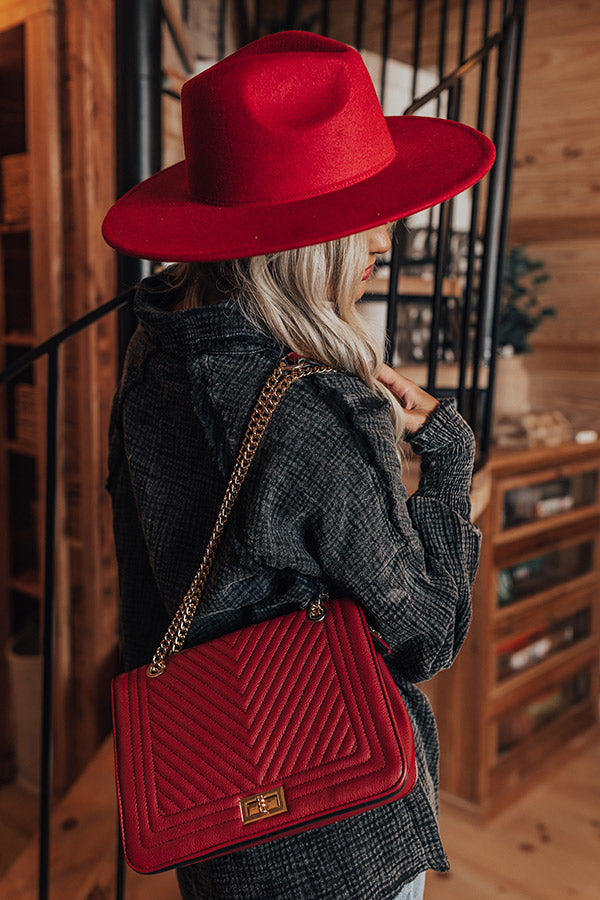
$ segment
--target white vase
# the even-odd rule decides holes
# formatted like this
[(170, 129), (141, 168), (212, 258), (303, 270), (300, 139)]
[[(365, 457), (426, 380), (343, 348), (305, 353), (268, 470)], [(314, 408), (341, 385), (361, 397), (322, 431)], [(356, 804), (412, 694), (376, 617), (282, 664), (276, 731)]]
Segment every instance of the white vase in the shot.
[(530, 377), (524, 362), (523, 355), (507, 355), (500, 355), (496, 361), (494, 396), (494, 418), (505, 416), (519, 416), (531, 412), (531, 400)]
[(17, 783), (27, 790), (35, 793), (39, 791), (40, 783), (41, 708), (42, 692), (42, 658), (39, 654), (26, 652), (20, 644), (19, 637), (11, 639), (6, 649), (10, 683), (10, 700), (14, 738), (14, 745), (17, 771), (16, 776)]

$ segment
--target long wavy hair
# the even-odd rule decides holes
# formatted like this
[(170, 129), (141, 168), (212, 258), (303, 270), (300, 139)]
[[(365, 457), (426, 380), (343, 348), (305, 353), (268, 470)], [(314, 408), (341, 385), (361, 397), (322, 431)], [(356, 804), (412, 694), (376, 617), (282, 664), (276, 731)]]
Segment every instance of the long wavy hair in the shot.
[(391, 402), (393, 420), (398, 440), (403, 435), (404, 415), (399, 402), (376, 377), (383, 361), (382, 342), (370, 332), (357, 308), (356, 300), (369, 256), (366, 232), (362, 232), (328, 242), (266, 255), (211, 263), (184, 263), (169, 267), (170, 282), (183, 292), (183, 307), (202, 306), (210, 294), (233, 296), (242, 312), (256, 328), (274, 337), (280, 344), (306, 358), (342, 368), (360, 377), (375, 394)]

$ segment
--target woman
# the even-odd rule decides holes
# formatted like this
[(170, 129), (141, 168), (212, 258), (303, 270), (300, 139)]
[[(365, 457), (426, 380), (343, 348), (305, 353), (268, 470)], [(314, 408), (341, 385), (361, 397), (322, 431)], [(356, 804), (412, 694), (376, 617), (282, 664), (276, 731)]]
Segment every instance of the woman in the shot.
[[(365, 331), (356, 307), (378, 256), (390, 248), (389, 223), (452, 196), (482, 177), (493, 162), (493, 148), (485, 137), (454, 122), (402, 117), (385, 119), (360, 56), (347, 46), (312, 34), (287, 32), (258, 40), (187, 83), (181, 95), (186, 161), (149, 178), (114, 205), (103, 224), (106, 240), (124, 253), (179, 263), (141, 284), (134, 301), (139, 321), (113, 411), (109, 467), (120, 578), (124, 657), (127, 668), (148, 663), (200, 562), (254, 402), (278, 358), (288, 352), (344, 370), (302, 378), (284, 398), (266, 432), (223, 537), (189, 640), (196, 643), (306, 604), (326, 589), (356, 596), (392, 651), (386, 660), (412, 717), (419, 779), (407, 798), (337, 823), (178, 870), (183, 898), (310, 900), (390, 900), (422, 897), (425, 870), (448, 868), (437, 826), (437, 741), (431, 709), (416, 685), (452, 663), (469, 627), (471, 587), (478, 559), (479, 533), (470, 521), (469, 491), (474, 453), (472, 433), (449, 401), (439, 402), (382, 363), (378, 342)], [(407, 500), (396, 443), (403, 434), (423, 460), (419, 490)]]

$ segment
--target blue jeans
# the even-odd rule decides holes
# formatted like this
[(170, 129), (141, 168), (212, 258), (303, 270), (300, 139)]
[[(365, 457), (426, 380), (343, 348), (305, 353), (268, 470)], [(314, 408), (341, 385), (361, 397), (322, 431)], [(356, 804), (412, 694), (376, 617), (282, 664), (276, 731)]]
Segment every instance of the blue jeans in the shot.
[(426, 873), (422, 872), (415, 880), (405, 885), (395, 899), (396, 900), (422, 900), (425, 886), (425, 877)]

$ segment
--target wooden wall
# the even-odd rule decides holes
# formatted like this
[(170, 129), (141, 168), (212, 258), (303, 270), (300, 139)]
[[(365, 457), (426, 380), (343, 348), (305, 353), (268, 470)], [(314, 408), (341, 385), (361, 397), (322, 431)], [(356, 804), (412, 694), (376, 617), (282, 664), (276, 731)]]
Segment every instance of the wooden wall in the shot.
[(595, 0), (550, 2), (546, 0), (528, 0), (511, 216), (510, 243), (525, 243), (532, 258), (545, 259), (551, 278), (542, 295), (543, 301), (557, 307), (558, 317), (547, 320), (531, 339), (536, 351), (526, 359), (532, 375), (532, 400), (535, 408), (562, 410), (577, 428), (600, 428), (600, 309), (598, 283), (600, 264), (600, 119), (599, 112), (600, 4)]
[[(117, 594), (110, 503), (104, 487), (107, 469), (107, 436), (111, 403), (117, 379), (117, 328), (113, 314), (69, 341), (65, 348), (67, 371), (64, 443), (67, 491), (66, 543), (68, 547), (70, 572), (71, 738), (76, 735), (68, 753), (72, 775), (80, 771), (110, 727), (109, 680), (116, 668)], [(114, 0), (63, 0), (59, 21), (62, 73), (61, 89), (63, 164), (64, 242), (64, 321), (71, 322), (116, 295), (115, 255), (101, 237), (101, 222), (115, 195)]]
[[(30, 175), (30, 215), (16, 227), (28, 236), (31, 249), (2, 279), (1, 307), (14, 305), (13, 284), (22, 279), (28, 284), (23, 301), (30, 323), (20, 336), (11, 324), (1, 336), (2, 349), (22, 347), (23, 352), (112, 297), (115, 292), (114, 254), (101, 239), (100, 227), (104, 214), (114, 197), (114, 0), (0, 0), (0, 30), (24, 27), (24, 60), (13, 59), (13, 67), (24, 70), (25, 96), (4, 97), (27, 133), (26, 154)], [(55, 572), (54, 739), (54, 786), (58, 792), (66, 787), (86, 763), (110, 727), (109, 679), (117, 665), (117, 590), (109, 501), (105, 490), (108, 419), (117, 377), (116, 321), (113, 316), (69, 340), (59, 351), (59, 417)], [(29, 445), (10, 440), (11, 431), (4, 414), (0, 423), (2, 481), (6, 480), (5, 452), (33, 461), (36, 487), (33, 491), (26, 478), (13, 479), (9, 505), (7, 489), (1, 490), (4, 548), (10, 548), (0, 562), (0, 637), (5, 640), (9, 628), (21, 628), (18, 618), (9, 614), (29, 601), (32, 621), (41, 620), (45, 451), (45, 420), (38, 412)], [(13, 550), (13, 535), (27, 530), (28, 550), (26, 571)], [(47, 367), (40, 362), (34, 385), (38, 409), (43, 410)], [(0, 729), (0, 759), (14, 741)], [(17, 511), (28, 502), (32, 510), (25, 529)], [(0, 691), (7, 679), (0, 666)], [(13, 226), (2, 224), (5, 235)]]

